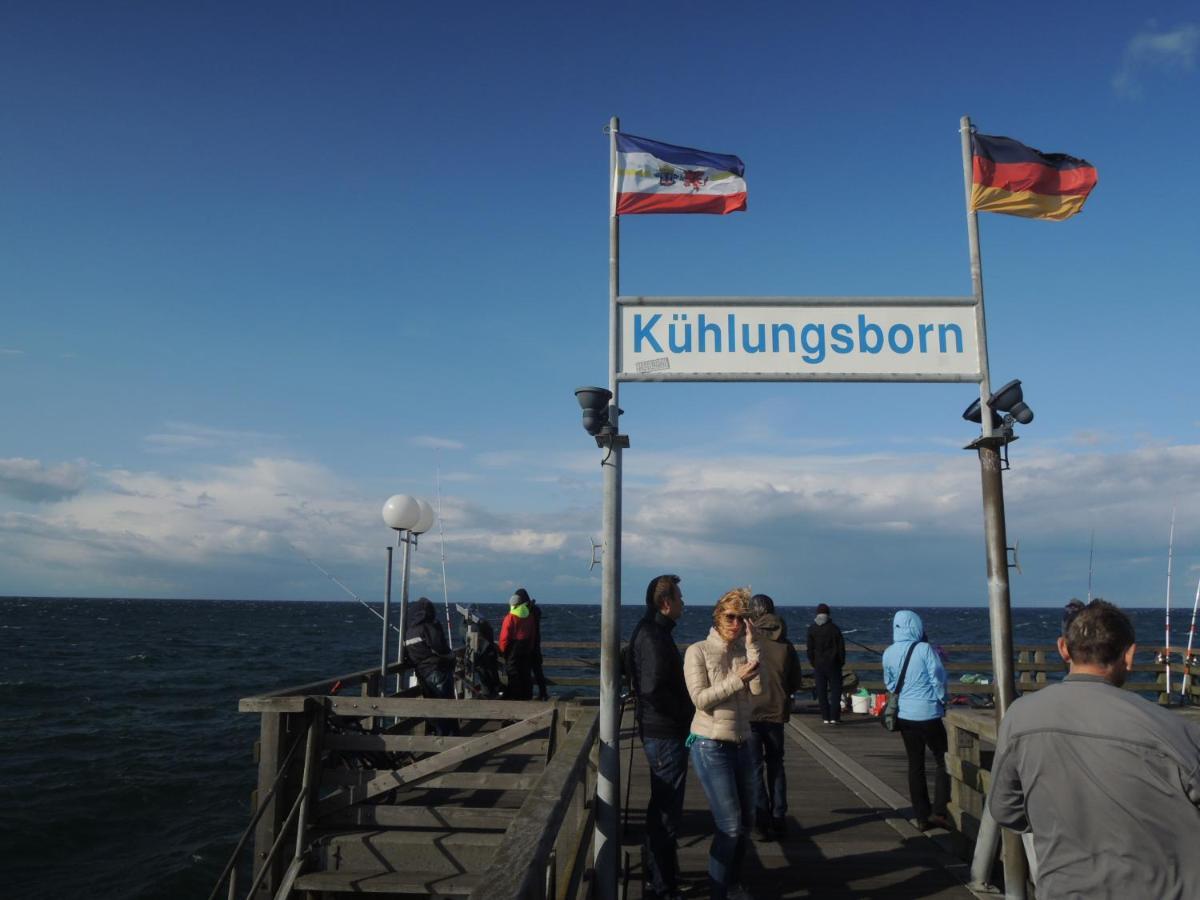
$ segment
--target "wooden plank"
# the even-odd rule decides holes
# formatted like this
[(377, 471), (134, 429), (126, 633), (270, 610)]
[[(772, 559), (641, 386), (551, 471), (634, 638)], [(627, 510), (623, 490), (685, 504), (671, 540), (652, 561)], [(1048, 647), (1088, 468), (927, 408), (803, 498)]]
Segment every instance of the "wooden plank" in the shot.
[(585, 773), (598, 730), (599, 716), (597, 711), (589, 720), (582, 719), (570, 731), (506, 833), (480, 885), (471, 894), (472, 900), (489, 900), (500, 897), (540, 897), (545, 883), (545, 866), (574, 793), (571, 788)]
[(410, 766), (399, 770), (345, 770), (324, 773), (321, 783), (322, 787), (334, 787), (358, 789), (371, 789), (386, 778), (393, 778), (399, 781), (401, 787), (427, 789), (441, 788), (479, 790), (530, 790), (543, 773), (453, 772), (422, 778), (414, 784), (404, 779), (404, 774)]
[[(506, 746), (552, 725), (555, 712), (553, 707), (547, 708), (545, 704), (538, 704), (542, 710), (530, 718), (473, 739), (427, 759), (415, 763), (400, 770), (383, 772), (363, 785), (341, 790), (321, 800), (318, 807), (319, 815), (368, 799), (400, 786), (414, 786), (429, 777), (477, 756)], [(456, 701), (464, 705), (487, 701)], [(534, 705), (513, 703), (508, 706)], [(403, 704), (415, 701), (393, 701)]]
[(294, 888), (299, 891), (338, 893), (374, 893), (400, 895), (421, 895), (433, 897), (467, 897), (481, 882), (480, 876), (468, 873), (450, 875), (434, 872), (395, 872), (366, 874), (347, 872), (328, 871), (304, 874), (297, 879)]
[(553, 709), (554, 701), (457, 700), (386, 698), (330, 697), (329, 702), (330, 711), (338, 715), (353, 716), (378, 715), (404, 717), (472, 719), (511, 721), (528, 718)]
[(321, 825), (336, 827), (365, 827), (504, 831), (518, 811), (516, 807), (465, 807), (446, 805), (431, 806), (419, 805), (368, 805), (360, 804), (334, 812), (322, 819)]
[[(440, 752), (473, 740), (473, 736), (448, 736), (389, 734), (382, 735), (348, 734), (344, 735), (328, 735), (324, 740), (325, 749), (367, 752)], [(531, 739), (516, 743), (505, 748), (505, 755), (545, 755), (550, 743), (549, 739)]]

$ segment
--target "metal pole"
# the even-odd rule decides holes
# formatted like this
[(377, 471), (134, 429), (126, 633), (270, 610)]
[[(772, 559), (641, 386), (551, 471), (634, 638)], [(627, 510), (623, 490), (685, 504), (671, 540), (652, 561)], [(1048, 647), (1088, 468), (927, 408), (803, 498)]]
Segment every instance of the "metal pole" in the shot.
[(389, 545), (386, 549), (386, 575), (382, 622), (382, 641), (380, 679), (380, 694), (383, 696), (388, 662), (388, 653), (390, 610), (392, 587), (393, 557), (393, 548)]
[[(599, 747), (595, 849), (596, 888), (598, 900), (617, 900), (618, 882), (620, 802), (619, 709), (617, 686), (620, 640), (619, 628), (620, 594), (621, 467), (622, 451), (615, 436), (603, 461), (603, 535)], [(613, 394), (608, 411), (610, 424), (618, 431), (619, 402), (617, 377), (619, 257), (619, 220), (616, 214), (616, 138), (620, 120), (613, 116), (609, 123), (611, 191), (610, 199), (609, 387)]]
[[(990, 408), (987, 404), (990, 394), (990, 377), (986, 338), (986, 323), (979, 235), (977, 214), (971, 204), (973, 173), (970, 118), (964, 115), (960, 122), (972, 283), (977, 305), (976, 323), (980, 357), (981, 439), (976, 445), (980, 462), (984, 521), (990, 628), (994, 679), (994, 699), (998, 724), (1016, 697), (1013, 667), (1013, 649), (1003, 488), (999, 450), (1001, 440), (993, 437)], [(1019, 836), (1005, 830), (1003, 834), (1003, 850), (1006, 896), (1015, 900), (1024, 899), (1027, 869)]]
[[(396, 663), (404, 663), (408, 598), (409, 566), (411, 549), (416, 542), (416, 536), (410, 530), (403, 539), (404, 543), (404, 551), (402, 559), (401, 593), (399, 619), (399, 628), (400, 632), (396, 659)], [(396, 692), (400, 692), (402, 675), (398, 672), (396, 678)]]

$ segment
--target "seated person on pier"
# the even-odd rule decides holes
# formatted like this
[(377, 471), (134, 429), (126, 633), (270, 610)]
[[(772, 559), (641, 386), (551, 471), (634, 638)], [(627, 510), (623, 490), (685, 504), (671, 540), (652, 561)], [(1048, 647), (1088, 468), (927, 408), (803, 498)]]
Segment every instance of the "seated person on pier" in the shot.
[(988, 806), (999, 825), (1032, 833), (1036, 860), (1038, 897), (1139, 898), (1174, 900), (1200, 897), (1200, 855), (1195, 851), (1200, 819), (1200, 726), (1121, 687), (1133, 666), (1136, 647), (1133, 624), (1118, 608), (1097, 598), (1071, 617), (1057, 648), (1071, 669), (1064, 681), (1023, 696), (1013, 704), (1000, 726)]

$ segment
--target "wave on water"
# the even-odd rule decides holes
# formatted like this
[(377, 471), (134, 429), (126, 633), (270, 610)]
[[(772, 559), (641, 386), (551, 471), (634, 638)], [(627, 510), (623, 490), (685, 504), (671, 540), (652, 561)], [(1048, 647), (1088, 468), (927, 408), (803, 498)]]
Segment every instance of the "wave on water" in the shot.
[[(0, 769), (0, 830), (7, 844), (4, 895), (15, 897), (168, 898), (206, 896), (249, 818), (248, 800), (257, 780), (251, 752), (259, 730), (259, 716), (238, 713), (239, 698), (372, 667), (378, 659), (379, 620), (352, 601), (317, 603), (145, 600), (16, 599), (0, 600), (0, 628), (13, 632), (0, 659), (0, 751), (6, 764)], [(941, 644), (989, 642), (986, 608), (920, 609), (932, 640)], [(543, 630), (546, 641), (597, 641), (600, 607), (543, 605)], [(879, 646), (890, 641), (893, 608), (834, 608), (835, 620), (860, 644)], [(1013, 620), (1025, 643), (1051, 643), (1060, 628), (1059, 609), (1013, 610)], [(704, 638), (710, 623), (707, 609), (689, 605), (675, 635), (682, 646)], [(779, 607), (792, 640), (801, 647), (814, 610)], [(1134, 610), (1138, 630), (1161, 636), (1162, 612)], [(639, 604), (622, 607), (620, 631), (626, 637), (644, 610)], [(479, 604), (478, 609), (498, 628), (506, 604)], [(1186, 643), (1186, 621), (1181, 624), (1181, 645)]]

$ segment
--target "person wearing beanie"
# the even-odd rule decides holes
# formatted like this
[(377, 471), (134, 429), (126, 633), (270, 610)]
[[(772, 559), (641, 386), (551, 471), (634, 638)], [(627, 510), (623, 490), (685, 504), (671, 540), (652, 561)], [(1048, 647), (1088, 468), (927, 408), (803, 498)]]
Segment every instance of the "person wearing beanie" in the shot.
[(839, 724), (841, 712), (842, 672), (845, 661), (845, 643), (840, 629), (832, 620), (830, 608), (826, 603), (819, 603), (814, 621), (809, 627), (807, 638), (807, 655), (814, 672), (815, 688), (824, 724)]
[(532, 700), (532, 669), (536, 644), (536, 620), (531, 614), (530, 596), (524, 588), (518, 588), (509, 599), (510, 610), (503, 620), (499, 642), (499, 649), (504, 659), (508, 682), (503, 698), (511, 700)]

